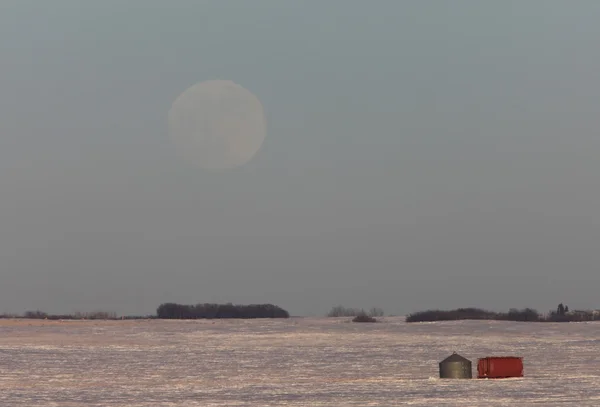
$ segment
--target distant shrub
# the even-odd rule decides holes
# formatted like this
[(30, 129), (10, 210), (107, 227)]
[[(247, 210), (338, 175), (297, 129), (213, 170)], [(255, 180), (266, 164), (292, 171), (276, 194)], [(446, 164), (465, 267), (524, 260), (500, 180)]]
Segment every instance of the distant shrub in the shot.
[(384, 315), (384, 311), (380, 308), (374, 307), (370, 309), (369, 313), (365, 313), (364, 309), (352, 308), (347, 308), (343, 306), (340, 305), (332, 307), (332, 308), (327, 315), (327, 317), (354, 317), (362, 315), (368, 315), (372, 317), (381, 317)]
[(128, 316), (124, 316), (120, 317), (120, 319), (125, 320), (134, 320), (151, 319), (155, 319), (158, 317), (155, 315), (148, 315), (144, 316), (140, 315), (126, 315)]
[(526, 308), (522, 310), (511, 308), (507, 314), (502, 314), (502, 317), (505, 317), (505, 319), (510, 321), (529, 322), (537, 322), (542, 320), (541, 315), (535, 310), (530, 308)]
[(31, 319), (46, 319), (48, 316), (48, 314), (44, 312), (38, 310), (36, 311), (27, 311), (23, 316), (24, 318)]
[(352, 322), (377, 322), (377, 319), (368, 315), (363, 313), (356, 316), (352, 319)]
[(339, 305), (332, 307), (332, 308), (327, 315), (329, 317), (352, 317), (356, 316), (360, 314), (361, 310), (352, 308), (347, 308), (343, 306)]
[(100, 320), (112, 320), (117, 319), (117, 315), (113, 312), (101, 311), (93, 311), (91, 312), (76, 312), (74, 315), (74, 319), (79, 319)]

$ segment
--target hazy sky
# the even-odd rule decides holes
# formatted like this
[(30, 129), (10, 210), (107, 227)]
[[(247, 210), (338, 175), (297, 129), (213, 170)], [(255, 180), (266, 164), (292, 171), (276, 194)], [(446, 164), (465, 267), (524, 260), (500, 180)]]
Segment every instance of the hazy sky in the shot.
[[(600, 51), (600, 1), (315, 1), (175, 1), (157, 0), (47, 1), (1, 0), (0, 9), (0, 312), (21, 312), (37, 308), (51, 312), (110, 310), (120, 313), (153, 313), (162, 302), (276, 303), (297, 315), (323, 315), (335, 304), (356, 307), (379, 306), (392, 315), (433, 307), (477, 306), (494, 309), (531, 306), (545, 312), (563, 300), (571, 308), (600, 308)], [(227, 172), (209, 172), (182, 160), (167, 132), (167, 114), (175, 97), (198, 81), (229, 79), (247, 88), (263, 102), (269, 130), (261, 151), (246, 166)]]

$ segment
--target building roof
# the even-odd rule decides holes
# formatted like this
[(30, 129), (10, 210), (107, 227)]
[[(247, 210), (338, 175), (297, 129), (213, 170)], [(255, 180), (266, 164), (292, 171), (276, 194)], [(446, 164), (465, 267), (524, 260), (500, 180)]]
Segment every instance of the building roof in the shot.
[(466, 362), (471, 363), (471, 361), (458, 354), (455, 352), (439, 363), (444, 363), (459, 362), (464, 363)]

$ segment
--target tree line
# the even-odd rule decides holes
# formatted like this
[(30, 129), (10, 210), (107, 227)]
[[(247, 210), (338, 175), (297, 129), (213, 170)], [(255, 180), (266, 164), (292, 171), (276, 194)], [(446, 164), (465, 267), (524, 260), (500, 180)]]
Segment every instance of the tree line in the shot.
[(535, 310), (530, 308), (520, 309), (511, 308), (508, 312), (494, 312), (476, 308), (460, 308), (452, 310), (430, 310), (417, 312), (406, 316), (406, 322), (429, 322), (459, 320), (493, 320), (506, 321), (529, 322), (579, 322), (600, 320), (600, 314), (589, 311), (569, 312), (569, 308), (561, 303), (556, 309), (544, 315)]
[[(13, 314), (0, 314), (0, 319), (9, 318), (43, 319), (52, 320), (80, 320), (85, 319), (96, 320), (137, 319), (211, 319), (234, 318), (246, 319), (259, 318), (290, 318), (289, 312), (273, 304), (258, 304), (244, 305), (204, 303), (205, 304), (188, 305), (173, 303), (164, 303), (158, 307), (155, 315), (139, 316), (124, 316), (118, 317), (116, 313), (107, 311), (77, 312), (70, 314), (51, 314), (40, 311), (28, 311), (21, 315)], [(570, 311), (568, 306), (561, 303), (553, 310), (546, 314), (541, 314), (534, 309), (528, 308), (520, 309), (512, 308), (507, 312), (495, 312), (477, 308), (460, 308), (452, 310), (441, 310), (437, 309), (416, 312), (405, 316), (406, 322), (427, 322), (461, 320), (488, 320), (534, 322), (571, 322), (600, 321), (600, 312), (586, 311)], [(354, 317), (353, 322), (376, 322), (375, 317), (381, 317), (385, 314), (381, 308), (373, 307), (368, 312), (363, 309), (355, 308), (349, 308), (339, 305), (333, 307), (326, 316), (331, 317)]]
[(289, 318), (289, 313), (285, 310), (273, 304), (265, 304), (235, 305), (231, 303), (223, 304), (214, 304), (210, 303), (191, 305), (185, 305), (173, 303), (164, 303), (159, 306), (157, 310), (157, 318), (162, 319), (210, 319), (233, 318), (242, 318), (246, 319), (259, 318)]
[(26, 311), (23, 315), (15, 314), (0, 314), (0, 319), (18, 318), (29, 319), (61, 320), (114, 320), (118, 319), (116, 312), (105, 311), (77, 312), (70, 314), (51, 314), (38, 310), (34, 311)]
[(163, 303), (157, 309), (155, 315), (139, 316), (124, 316), (118, 317), (115, 312), (100, 311), (86, 312), (76, 312), (72, 314), (51, 314), (41, 311), (28, 311), (21, 315), (15, 314), (0, 314), (0, 319), (18, 318), (31, 319), (60, 320), (114, 320), (121, 319), (125, 320), (138, 319), (210, 319), (233, 318), (247, 319), (260, 318), (289, 318), (290, 316), (287, 311), (273, 304), (265, 304), (235, 305), (231, 303), (223, 304), (210, 304), (210, 303), (191, 305), (187, 305), (174, 303)]

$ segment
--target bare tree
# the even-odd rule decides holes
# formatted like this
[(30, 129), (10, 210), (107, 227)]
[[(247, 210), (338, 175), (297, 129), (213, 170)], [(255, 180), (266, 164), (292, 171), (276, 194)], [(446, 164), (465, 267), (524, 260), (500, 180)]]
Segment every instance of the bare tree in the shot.
[(378, 307), (372, 307), (369, 312), (369, 316), (374, 317), (383, 317), (384, 315), (384, 310)]

